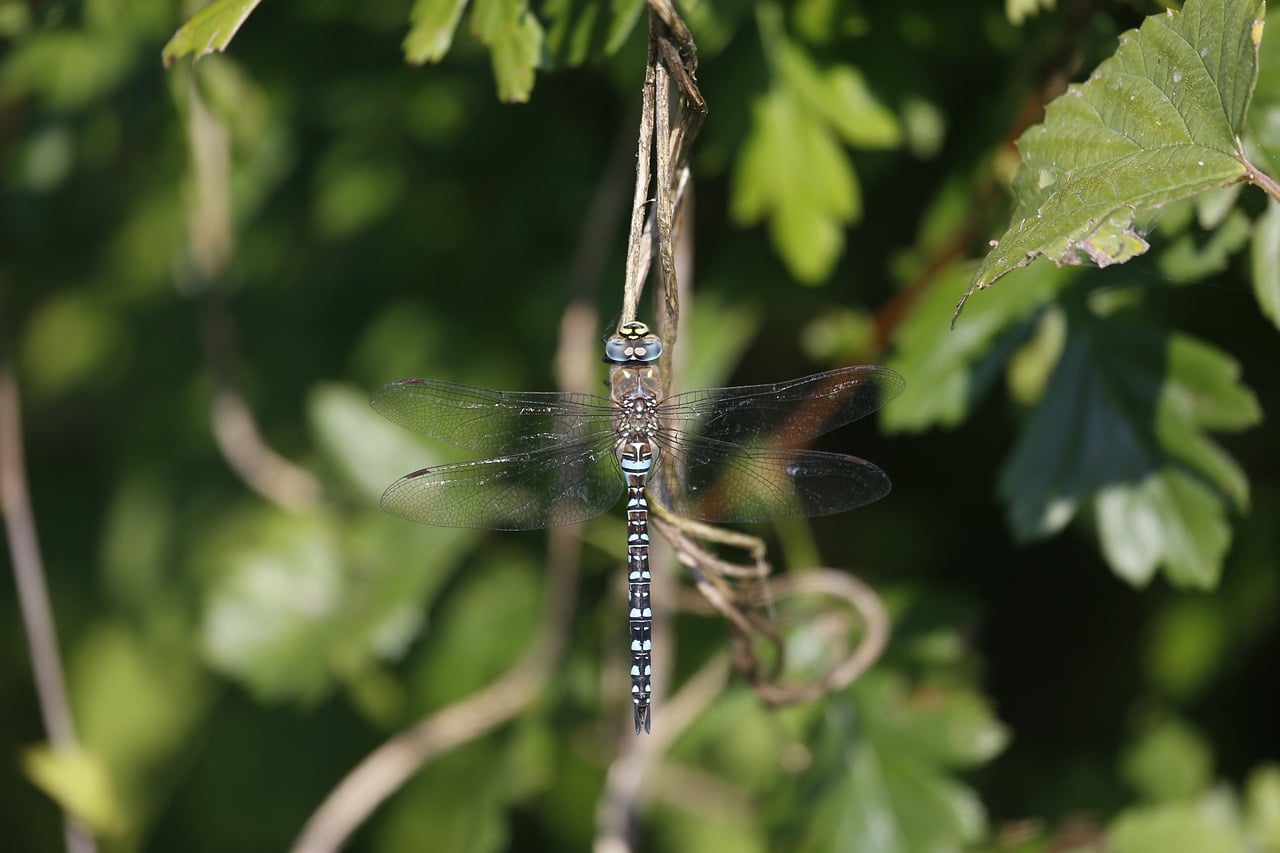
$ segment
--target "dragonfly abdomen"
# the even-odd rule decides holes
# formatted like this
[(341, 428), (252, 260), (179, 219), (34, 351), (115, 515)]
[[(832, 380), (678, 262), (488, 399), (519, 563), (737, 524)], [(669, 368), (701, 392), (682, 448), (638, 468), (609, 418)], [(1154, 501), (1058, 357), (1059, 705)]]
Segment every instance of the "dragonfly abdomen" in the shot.
[(636, 733), (650, 730), (652, 626), (651, 581), (649, 556), (648, 505), (645, 495), (645, 484), (653, 463), (652, 445), (646, 440), (620, 440), (618, 447), (618, 458), (627, 480), (628, 586), (628, 611), (630, 639), (632, 695)]

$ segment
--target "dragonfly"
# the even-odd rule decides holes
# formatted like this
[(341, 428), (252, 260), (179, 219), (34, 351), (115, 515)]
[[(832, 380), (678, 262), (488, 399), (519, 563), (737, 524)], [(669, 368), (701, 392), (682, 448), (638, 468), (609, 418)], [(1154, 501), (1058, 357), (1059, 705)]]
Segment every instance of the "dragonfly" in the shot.
[(805, 448), (817, 437), (876, 411), (902, 391), (905, 381), (890, 368), (865, 365), (844, 367), (780, 383), (707, 389), (665, 396), (657, 362), (663, 352), (662, 340), (642, 322), (623, 323), (605, 342), (604, 360), (610, 365), (608, 397), (578, 393), (497, 391), (430, 379), (403, 379), (383, 385), (371, 398), (372, 407), (389, 420), (416, 433), (482, 454), (488, 458), (424, 468), (405, 475), (386, 490), (380, 502), (386, 511), (411, 521), (440, 526), (523, 531), (581, 522), (603, 514), (626, 495), (628, 598), (631, 692), (636, 733), (651, 731), (652, 615), (648, 517), (651, 500), (674, 515), (712, 523), (752, 523), (841, 513), (877, 500), (890, 492), (890, 480), (878, 466), (855, 456)]

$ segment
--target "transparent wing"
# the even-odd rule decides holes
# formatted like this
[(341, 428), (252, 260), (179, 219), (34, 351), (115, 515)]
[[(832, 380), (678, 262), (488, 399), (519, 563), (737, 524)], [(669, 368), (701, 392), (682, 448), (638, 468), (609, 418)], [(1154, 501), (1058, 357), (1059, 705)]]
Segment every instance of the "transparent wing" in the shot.
[(530, 530), (579, 522), (601, 514), (616, 503), (625, 483), (610, 441), (579, 440), (569, 445), (547, 448), (528, 453), (434, 467), (414, 472), (393, 483), (382, 496), (381, 506), (389, 512), (412, 521), (440, 526), (514, 530)]
[(503, 456), (527, 453), (609, 431), (611, 427), (609, 400), (592, 395), (545, 392), (503, 392), (429, 379), (406, 379), (388, 383), (377, 390), (371, 398), (371, 406), (389, 420), (412, 431), (468, 449), (495, 456)]
[(672, 429), (725, 443), (750, 442), (754, 439), (763, 439), (774, 445), (792, 445), (799, 444), (872, 413), (900, 394), (906, 384), (901, 376), (891, 369), (878, 366), (861, 365), (838, 369), (776, 384), (707, 389), (679, 394), (664, 400), (660, 407), (663, 417)]
[(843, 512), (874, 501), (888, 494), (892, 486), (886, 474), (873, 464), (855, 456), (772, 446), (745, 446), (687, 436), (668, 436), (669, 444), (660, 451), (659, 465), (649, 484), (658, 500), (677, 514), (709, 522), (753, 523), (778, 519), (820, 516)]

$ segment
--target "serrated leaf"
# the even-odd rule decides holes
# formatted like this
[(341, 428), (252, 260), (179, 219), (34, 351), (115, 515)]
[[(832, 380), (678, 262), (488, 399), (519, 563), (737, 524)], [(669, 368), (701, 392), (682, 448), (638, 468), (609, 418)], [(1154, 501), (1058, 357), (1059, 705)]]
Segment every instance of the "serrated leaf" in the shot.
[(450, 49), (456, 29), (467, 0), (415, 0), (411, 13), (411, 27), (403, 42), (402, 47), (408, 61), (415, 64), (440, 61)]
[(1014, 182), (1016, 205), (1011, 224), (992, 251), (985, 257), (957, 308), (957, 314), (970, 294), (1042, 255), (1062, 265), (1091, 261), (1100, 266), (1126, 261), (1146, 251), (1147, 243), (1134, 229), (1135, 217), (1176, 200), (1245, 178), (1253, 172), (1237, 143), (1256, 76), (1263, 3), (1226, 0), (1189, 0), (1182, 10), (1148, 18), (1139, 29), (1122, 35), (1115, 55), (1101, 64), (1086, 83), (1074, 86), (1048, 106), (1044, 122), (1028, 130), (1018, 142), (1022, 162)]
[(753, 103), (751, 130), (741, 149), (734, 175), (731, 214), (739, 224), (750, 225), (768, 218), (772, 239), (793, 275), (804, 283), (816, 283), (829, 275), (844, 246), (843, 227), (856, 219), (860, 212), (860, 195), (853, 170), (830, 130), (785, 89), (775, 89)]
[(1280, 329), (1280, 204), (1269, 198), (1267, 208), (1256, 224), (1252, 244), (1252, 275), (1254, 292), (1263, 314)]
[(836, 723), (827, 732), (829, 743), (820, 744), (816, 754), (824, 757), (816, 769), (818, 788), (804, 793), (802, 838), (794, 849), (905, 851), (956, 849), (979, 838), (986, 820), (976, 794), (948, 774), (948, 769), (972, 766), (989, 760), (1007, 744), (1008, 734), (983, 701), (971, 693), (940, 688), (909, 691), (901, 678), (870, 674), (855, 685), (856, 711), (847, 721), (826, 717)]
[(167, 68), (183, 56), (194, 54), (195, 61), (211, 53), (224, 51), (239, 29), (262, 0), (215, 0), (189, 19), (174, 35), (162, 50), (163, 62)]
[(508, 102), (527, 102), (533, 87), (536, 69), (543, 49), (543, 31), (536, 18), (528, 8), (525, 0), (475, 0), (471, 19), (473, 30), (480, 41), (489, 47), (500, 100)]
[(1000, 492), (1009, 507), (1010, 522), (1017, 536), (1027, 540), (1055, 533), (1072, 520), (1084, 502), (1096, 498), (1103, 549), (1116, 571), (1135, 585), (1146, 582), (1157, 563), (1165, 566), (1172, 581), (1184, 585), (1213, 585), (1230, 535), (1223, 504), (1227, 498), (1242, 506), (1247, 497), (1247, 482), (1238, 465), (1204, 434), (1207, 429), (1235, 430), (1256, 422), (1260, 414), (1252, 394), (1237, 382), (1237, 367), (1227, 356), (1195, 340), (1113, 317), (1098, 321), (1082, 309), (1070, 312), (1066, 345), (1045, 396), (1027, 423), (1000, 479)]
[(896, 350), (887, 364), (912, 379), (903, 395), (883, 410), (881, 424), (889, 431), (917, 432), (933, 426), (953, 426), (963, 421), (1001, 373), (1014, 347), (1030, 334), (1036, 313), (1076, 271), (1045, 267), (1020, 271), (1018, 286), (1001, 289), (974, 305), (963, 323), (949, 334), (940, 334), (954, 308), (951, 297), (954, 288), (970, 278), (969, 268), (957, 266), (942, 274), (920, 298), (896, 335)]

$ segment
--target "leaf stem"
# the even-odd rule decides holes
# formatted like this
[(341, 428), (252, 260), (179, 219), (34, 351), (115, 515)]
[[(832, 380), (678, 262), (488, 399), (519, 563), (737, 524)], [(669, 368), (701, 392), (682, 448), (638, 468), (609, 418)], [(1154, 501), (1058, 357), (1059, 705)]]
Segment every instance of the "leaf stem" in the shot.
[(1275, 201), (1280, 202), (1280, 183), (1266, 173), (1254, 166), (1246, 156), (1242, 142), (1237, 137), (1237, 151), (1241, 161), (1247, 170), (1244, 179), (1257, 186), (1265, 192)]

